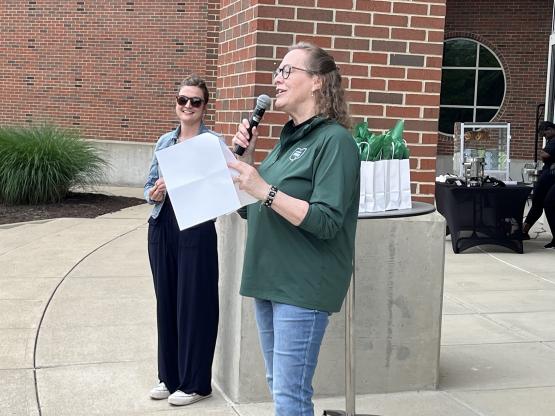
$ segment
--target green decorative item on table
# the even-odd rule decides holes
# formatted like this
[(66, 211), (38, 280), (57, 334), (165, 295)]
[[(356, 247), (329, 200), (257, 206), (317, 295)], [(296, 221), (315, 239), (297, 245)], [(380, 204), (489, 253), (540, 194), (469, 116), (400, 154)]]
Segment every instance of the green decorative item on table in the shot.
[(361, 161), (371, 161), (395, 159), (409, 159), (410, 152), (403, 137), (404, 127), (404, 120), (398, 120), (394, 127), (384, 134), (377, 134), (369, 131), (368, 124), (366, 121), (356, 125), (353, 130), (353, 136), (360, 150)]
[(356, 125), (353, 131), (353, 137), (359, 148), (361, 160), (360, 187), (359, 213), (375, 212), (400, 209), (406, 209), (412, 206), (411, 197), (409, 151), (403, 138), (404, 120), (399, 120), (392, 129), (382, 134), (373, 133), (369, 131), (367, 122), (363, 122)]

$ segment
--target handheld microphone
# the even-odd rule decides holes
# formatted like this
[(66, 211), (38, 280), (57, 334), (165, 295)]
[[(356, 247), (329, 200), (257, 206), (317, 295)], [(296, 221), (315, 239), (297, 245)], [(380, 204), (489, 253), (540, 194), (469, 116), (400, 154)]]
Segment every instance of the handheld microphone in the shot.
[[(266, 109), (270, 106), (271, 100), (269, 96), (265, 94), (261, 94), (257, 99), (256, 106), (249, 121), (249, 126), (248, 130), (249, 136), (249, 141), (252, 137), (252, 129), (257, 126), (258, 126), (264, 114)], [(238, 145), (235, 145), (234, 153), (240, 156), (244, 154), (245, 148)]]

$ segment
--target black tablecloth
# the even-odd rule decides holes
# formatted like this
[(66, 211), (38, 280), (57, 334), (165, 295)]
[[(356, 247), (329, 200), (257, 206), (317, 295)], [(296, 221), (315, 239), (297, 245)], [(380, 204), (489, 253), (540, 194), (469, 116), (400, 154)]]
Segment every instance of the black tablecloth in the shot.
[(453, 250), (457, 253), (473, 246), (484, 244), (493, 244), (500, 245), (510, 248), (519, 253), (523, 253), (522, 236), (522, 223), (525, 203), (533, 187), (525, 185), (510, 185), (503, 187), (484, 186), (480, 187), (471, 187), (459, 186), (436, 182), (435, 193), (437, 210), (445, 217), (451, 234)]

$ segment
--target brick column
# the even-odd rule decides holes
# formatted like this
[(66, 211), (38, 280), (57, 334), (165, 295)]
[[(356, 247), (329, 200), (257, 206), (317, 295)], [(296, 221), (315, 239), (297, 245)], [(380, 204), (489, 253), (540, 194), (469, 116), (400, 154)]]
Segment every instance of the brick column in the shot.
[[(367, 120), (374, 131), (387, 131), (400, 117), (406, 120), (406, 138), (410, 145), (413, 191), (416, 200), (433, 201), (442, 56), (445, 12), (445, 0), (406, 1), (348, 0), (275, 0), (231, 1), (221, 0), (221, 23), (216, 128), (230, 139), (236, 130), (237, 122), (252, 109), (256, 97), (263, 92), (275, 96), (270, 74), (286, 52), (289, 45), (304, 40), (318, 44), (333, 54), (345, 79), (351, 113), (355, 122)], [(259, 162), (274, 145), (283, 124), (287, 119), (283, 114), (270, 111), (265, 117), (261, 131), (261, 142), (256, 157)]]

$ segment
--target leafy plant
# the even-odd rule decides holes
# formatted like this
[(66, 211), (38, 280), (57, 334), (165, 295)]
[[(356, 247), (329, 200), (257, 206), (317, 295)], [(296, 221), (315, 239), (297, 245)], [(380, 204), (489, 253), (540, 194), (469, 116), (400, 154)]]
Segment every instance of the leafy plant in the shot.
[(28, 204), (51, 203), (61, 201), (71, 188), (100, 183), (103, 177), (103, 172), (107, 164), (91, 144), (81, 139), (76, 132), (59, 128), (52, 125), (42, 125), (30, 127), (0, 127), (0, 202), (10, 204)]

